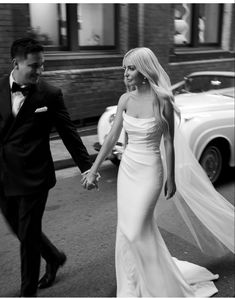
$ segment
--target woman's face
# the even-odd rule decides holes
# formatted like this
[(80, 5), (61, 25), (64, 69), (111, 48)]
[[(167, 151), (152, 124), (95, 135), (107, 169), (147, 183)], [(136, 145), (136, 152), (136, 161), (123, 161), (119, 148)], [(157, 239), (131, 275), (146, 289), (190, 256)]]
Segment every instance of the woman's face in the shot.
[(124, 78), (128, 86), (132, 87), (136, 86), (138, 87), (142, 85), (143, 83), (144, 78), (142, 74), (136, 70), (136, 68), (133, 64), (129, 63), (126, 63), (126, 65), (124, 65)]

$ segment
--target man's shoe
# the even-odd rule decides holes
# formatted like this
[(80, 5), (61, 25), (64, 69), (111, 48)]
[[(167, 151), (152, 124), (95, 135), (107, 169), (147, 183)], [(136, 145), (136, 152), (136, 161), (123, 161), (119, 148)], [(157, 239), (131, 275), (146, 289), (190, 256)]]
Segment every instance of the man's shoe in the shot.
[(54, 283), (56, 276), (56, 274), (59, 268), (60, 267), (64, 265), (67, 259), (66, 255), (62, 252), (61, 251), (59, 258), (57, 258), (57, 260), (51, 263), (47, 263), (46, 266), (46, 272), (43, 276), (39, 281), (38, 284), (38, 288), (41, 289), (50, 287)]

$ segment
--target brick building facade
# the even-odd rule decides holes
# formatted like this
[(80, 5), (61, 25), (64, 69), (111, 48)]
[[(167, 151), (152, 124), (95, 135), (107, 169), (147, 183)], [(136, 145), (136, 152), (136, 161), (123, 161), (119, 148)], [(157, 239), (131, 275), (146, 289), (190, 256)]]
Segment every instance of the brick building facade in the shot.
[[(219, 29), (220, 37), (217, 44), (198, 46), (187, 45), (179, 46), (174, 43), (175, 25), (175, 4), (140, 3), (128, 4), (113, 4), (115, 8), (115, 46), (111, 48), (74, 48), (73, 39), (77, 37), (74, 31), (74, 24), (71, 20), (77, 4), (65, 4), (67, 15), (67, 49), (51, 49), (45, 47), (46, 62), (44, 76), (51, 83), (62, 88), (72, 119), (84, 124), (91, 119), (97, 119), (108, 105), (115, 105), (119, 97), (125, 90), (123, 83), (123, 71), (121, 67), (123, 54), (131, 48), (141, 46), (149, 47), (156, 53), (160, 61), (170, 76), (172, 83), (179, 81), (188, 73), (201, 70), (234, 70), (234, 61), (235, 39), (233, 34), (235, 9), (233, 4), (222, 4), (220, 10), (221, 29)], [(29, 4), (6, 4), (0, 3), (0, 75), (7, 74), (11, 68), (11, 63), (9, 55), (9, 48), (14, 39), (28, 35), (30, 26), (30, 13)], [(196, 12), (198, 7), (193, 8)]]

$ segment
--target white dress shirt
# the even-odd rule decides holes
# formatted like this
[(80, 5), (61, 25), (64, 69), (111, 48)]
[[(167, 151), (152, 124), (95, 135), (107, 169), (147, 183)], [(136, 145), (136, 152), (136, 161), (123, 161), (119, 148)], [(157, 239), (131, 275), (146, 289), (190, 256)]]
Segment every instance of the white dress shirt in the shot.
[[(17, 92), (11, 93), (12, 112), (14, 116), (18, 116), (17, 115), (24, 102), (25, 98), (25, 96), (21, 93), (23, 92), (18, 91)], [(15, 82), (14, 78), (13, 77), (13, 70), (10, 75), (10, 89), (12, 88), (13, 82)]]

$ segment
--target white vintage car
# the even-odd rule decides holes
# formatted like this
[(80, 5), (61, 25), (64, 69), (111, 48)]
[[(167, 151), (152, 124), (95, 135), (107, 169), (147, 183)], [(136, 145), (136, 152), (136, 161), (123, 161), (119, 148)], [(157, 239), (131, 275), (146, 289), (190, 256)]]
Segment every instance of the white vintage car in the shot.
[[(234, 132), (234, 87), (221, 89), (197, 93), (184, 92), (175, 96), (175, 102), (181, 112), (181, 128), (185, 135), (193, 152), (200, 163), (213, 183), (217, 181), (221, 174), (223, 169), (227, 166), (235, 166)], [(99, 143), (93, 146), (98, 150), (103, 143), (105, 138), (110, 130), (115, 117), (117, 106), (111, 106), (106, 108), (105, 112), (101, 116), (99, 120), (97, 130)], [(108, 158), (115, 164), (119, 164), (123, 152), (124, 136), (124, 132), (122, 131), (118, 141)]]

